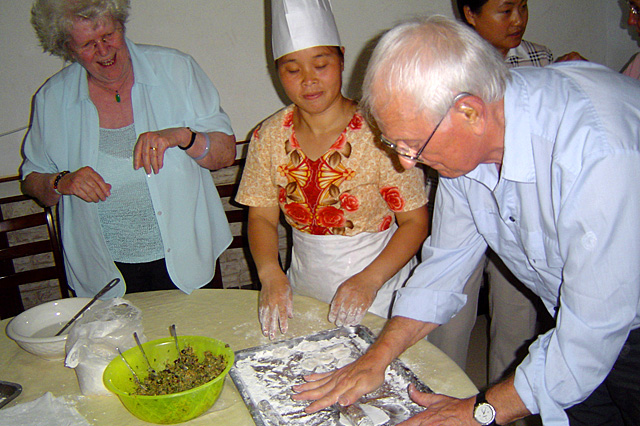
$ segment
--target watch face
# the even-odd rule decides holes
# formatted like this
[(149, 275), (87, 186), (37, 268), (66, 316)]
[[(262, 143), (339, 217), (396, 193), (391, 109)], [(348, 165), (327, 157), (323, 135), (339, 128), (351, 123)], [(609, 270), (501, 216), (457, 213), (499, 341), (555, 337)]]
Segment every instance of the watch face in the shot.
[(495, 418), (495, 409), (488, 403), (481, 403), (476, 406), (474, 413), (474, 417), (476, 421), (483, 425), (487, 425), (491, 423)]

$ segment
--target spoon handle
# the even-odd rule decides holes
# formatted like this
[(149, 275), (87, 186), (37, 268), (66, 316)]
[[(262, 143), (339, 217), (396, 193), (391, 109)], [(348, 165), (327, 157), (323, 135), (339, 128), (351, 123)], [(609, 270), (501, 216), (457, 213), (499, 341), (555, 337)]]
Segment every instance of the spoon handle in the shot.
[(147, 388), (146, 386), (142, 384), (137, 375), (131, 366), (123, 355), (120, 349), (116, 348), (121, 358), (132, 374), (135, 382), (141, 387), (146, 390)]
[(148, 366), (150, 371), (155, 374), (155, 371), (150, 363), (148, 358), (145, 353), (139, 338), (136, 331), (135, 333), (134, 331), (133, 335), (137, 345), (141, 352)]
[(77, 313), (66, 323), (62, 329), (55, 334), (55, 336), (59, 336), (61, 334), (74, 322), (99, 298), (114, 287), (120, 280), (119, 278), (115, 278), (106, 285)]
[(175, 324), (173, 324), (169, 327), (171, 336), (174, 338), (176, 347), (178, 354), (179, 357), (180, 355), (180, 351), (177, 334)]

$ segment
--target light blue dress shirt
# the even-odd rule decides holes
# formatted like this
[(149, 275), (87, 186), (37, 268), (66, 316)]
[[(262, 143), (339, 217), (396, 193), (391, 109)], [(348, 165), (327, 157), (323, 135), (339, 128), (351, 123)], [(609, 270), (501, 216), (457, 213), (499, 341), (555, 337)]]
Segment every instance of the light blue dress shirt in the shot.
[(506, 128), (501, 174), (494, 164), (482, 164), (465, 176), (454, 179), (441, 178), (437, 193), (432, 234), (423, 247), (423, 261), (405, 288), (398, 291), (392, 314), (440, 324), (447, 322), (464, 304), (463, 286), (488, 245), (499, 255), (506, 265), (524, 284), (541, 297), (550, 314), (557, 318), (556, 328), (539, 337), (516, 372), (515, 387), (528, 409), (534, 414), (540, 413), (545, 426), (569, 425), (564, 409), (583, 401), (608, 375), (630, 331), (640, 326), (640, 88), (638, 82), (593, 63), (570, 62), (542, 68), (519, 68), (510, 71), (512, 77), (504, 97)]
[[(220, 199), (209, 171), (199, 166), (185, 151), (176, 148), (165, 151), (164, 165), (158, 174), (148, 175), (147, 181), (156, 217), (162, 237), (167, 268), (172, 281), (184, 292), (189, 293), (211, 281), (215, 271), (215, 261), (231, 242), (232, 237)], [(188, 126), (197, 131), (233, 133), (228, 115), (221, 109), (218, 92), (204, 72), (190, 56), (175, 50), (155, 46), (137, 45), (127, 40), (135, 77), (131, 93), (136, 134), (167, 128)], [(64, 170), (74, 171), (84, 166), (97, 167), (99, 140), (99, 120), (97, 110), (89, 97), (86, 71), (80, 64), (73, 63), (50, 78), (40, 89), (35, 97), (32, 123), (24, 144), (24, 161), (20, 171), (24, 179), (31, 172), (54, 173)], [(75, 196), (63, 196), (60, 203), (61, 225), (65, 264), (70, 285), (79, 296), (92, 296), (114, 277), (123, 278), (112, 260), (102, 234), (96, 204), (86, 202)], [(107, 297), (123, 296), (125, 287), (122, 282), (108, 293)]]

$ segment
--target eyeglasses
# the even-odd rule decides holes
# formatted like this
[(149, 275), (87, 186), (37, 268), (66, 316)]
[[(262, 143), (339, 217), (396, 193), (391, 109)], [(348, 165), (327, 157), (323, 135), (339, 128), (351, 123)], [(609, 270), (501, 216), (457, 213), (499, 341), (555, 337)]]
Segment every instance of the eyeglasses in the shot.
[(433, 130), (419, 150), (415, 152), (408, 148), (400, 145), (388, 139), (384, 135), (380, 135), (380, 139), (383, 144), (395, 151), (397, 155), (412, 161), (419, 162), (423, 162), (420, 158), (422, 153), (436, 132), (440, 125), (448, 114), (450, 109), (454, 106), (457, 101), (462, 98), (468, 96), (473, 96), (467, 92), (461, 92), (455, 96), (451, 104), (448, 108), (446, 112), (436, 125)]
[(640, 8), (629, 1), (627, 2), (628, 4), (630, 9), (630, 13), (637, 17), (640, 16)]
[(122, 27), (118, 26), (114, 31), (104, 35), (98, 39), (89, 41), (82, 46), (76, 47), (76, 51), (81, 54), (86, 55), (93, 55), (98, 49), (98, 44), (103, 44), (109, 46), (114, 44), (122, 31)]

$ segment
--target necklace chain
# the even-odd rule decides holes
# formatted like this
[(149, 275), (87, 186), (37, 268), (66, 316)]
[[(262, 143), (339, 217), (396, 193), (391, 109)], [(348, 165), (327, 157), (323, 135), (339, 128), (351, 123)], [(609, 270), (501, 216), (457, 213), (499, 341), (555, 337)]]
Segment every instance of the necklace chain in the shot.
[(111, 89), (95, 78), (92, 78), (93, 82), (99, 87), (105, 90), (112, 91), (116, 92), (115, 93), (115, 99), (117, 103), (121, 103), (121, 97), (119, 93), (119, 92), (129, 79), (130, 71), (129, 72), (125, 77), (123, 82), (119, 87), (118, 89)]

